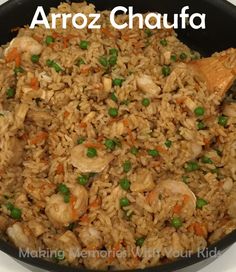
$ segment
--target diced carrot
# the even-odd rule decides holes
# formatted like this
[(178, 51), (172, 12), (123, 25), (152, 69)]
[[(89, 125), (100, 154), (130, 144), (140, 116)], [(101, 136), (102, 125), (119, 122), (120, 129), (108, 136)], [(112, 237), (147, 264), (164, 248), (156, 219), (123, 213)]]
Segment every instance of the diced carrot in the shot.
[(108, 37), (115, 38), (115, 37), (108, 28), (102, 28), (101, 31), (104, 35)]
[(38, 144), (47, 139), (48, 137), (48, 133), (43, 131), (42, 131), (38, 133), (37, 133), (35, 137), (34, 137), (30, 140), (30, 144)]
[(160, 152), (161, 153), (168, 153), (168, 150), (167, 150), (163, 147), (159, 145), (156, 147), (156, 150)]
[(33, 77), (30, 82), (30, 87), (35, 90), (38, 90), (39, 88), (39, 82), (37, 78), (35, 77)]
[(203, 225), (200, 223), (196, 222), (194, 225), (194, 230), (196, 234), (196, 235), (201, 236), (205, 236), (205, 233)]
[(56, 174), (58, 174), (59, 175), (64, 174), (64, 167), (62, 163), (60, 163), (57, 165)]
[(175, 100), (177, 105), (178, 103), (179, 105), (184, 103), (184, 102), (186, 98), (176, 98)]
[(71, 211), (71, 215), (74, 220), (76, 220), (78, 216), (78, 214), (75, 208), (75, 204), (77, 200), (77, 199), (72, 193), (70, 196), (70, 203)]
[(97, 139), (98, 142), (102, 142), (104, 139), (104, 135), (100, 135)]
[(147, 202), (150, 204), (151, 204), (155, 201), (157, 196), (155, 191), (154, 190), (150, 192), (149, 192), (146, 198)]
[(12, 48), (12, 50), (10, 50), (6, 56), (6, 61), (9, 62), (15, 61), (15, 63), (17, 67), (20, 66), (21, 61), (21, 57), (17, 49), (18, 48)]
[(99, 143), (87, 142), (83, 145), (87, 148), (102, 148), (103, 146), (103, 144)]
[(89, 206), (89, 208), (97, 208), (101, 206), (102, 201), (100, 197), (97, 197)]
[(90, 66), (88, 65), (84, 65), (82, 66), (81, 67), (80, 72), (85, 75), (87, 75), (88, 74), (90, 70)]
[(89, 219), (88, 214), (84, 214), (80, 219), (81, 222), (85, 223), (89, 223)]
[(80, 123), (80, 128), (86, 128), (87, 126), (87, 124), (83, 122)]
[(127, 132), (129, 136), (130, 142), (131, 140), (132, 145), (135, 145), (135, 140), (133, 136), (132, 131), (129, 127), (129, 123), (128, 119), (123, 119), (123, 123), (126, 128), (127, 128)]
[(71, 114), (67, 111), (65, 111), (64, 114), (64, 118), (66, 118)]
[(176, 204), (173, 209), (173, 213), (178, 214), (180, 214), (182, 209), (182, 206), (178, 204)]

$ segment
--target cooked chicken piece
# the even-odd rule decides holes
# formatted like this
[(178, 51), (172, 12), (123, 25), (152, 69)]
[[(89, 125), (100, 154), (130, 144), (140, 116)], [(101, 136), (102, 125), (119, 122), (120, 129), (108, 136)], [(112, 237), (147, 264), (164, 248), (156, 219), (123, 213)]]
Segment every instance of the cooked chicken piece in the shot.
[(84, 227), (80, 229), (79, 234), (80, 239), (82, 242), (88, 249), (93, 250), (102, 248), (103, 244), (103, 239), (101, 233), (94, 227), (90, 226), (88, 227)]
[(7, 234), (10, 240), (14, 243), (16, 247), (24, 249), (36, 249), (36, 242), (34, 238), (33, 239), (33, 235), (28, 227), (22, 223), (16, 222), (18, 223), (16, 223), (7, 229)]
[(97, 156), (93, 158), (89, 158), (86, 154), (87, 148), (83, 145), (79, 145), (74, 147), (71, 151), (71, 161), (72, 165), (78, 169), (81, 173), (95, 172), (96, 173), (103, 171), (109, 164), (112, 161), (114, 157), (113, 155), (106, 152), (105, 151), (97, 150)]
[(51, 196), (46, 206), (45, 211), (46, 214), (53, 225), (57, 227), (66, 226), (67, 226), (71, 223), (77, 220), (86, 212), (88, 204), (88, 193), (86, 189), (82, 186), (80, 185), (76, 185), (69, 191), (71, 191), (70, 198), (70, 203), (65, 203), (63, 195), (58, 193)]
[(32, 220), (28, 222), (28, 226), (29, 228), (32, 232), (36, 238), (40, 236), (41, 235), (46, 232), (46, 228), (40, 223), (35, 220)]
[(139, 169), (131, 178), (131, 191), (136, 192), (140, 192), (151, 191), (155, 186), (155, 182), (154, 184), (152, 173), (147, 169)]
[[(211, 57), (198, 60), (190, 62), (188, 65), (206, 81), (208, 89), (210, 93), (216, 93), (218, 97), (222, 99), (228, 90), (236, 79), (236, 49), (231, 49), (222, 52), (218, 55), (215, 55)], [(229, 61), (231, 65), (229, 67)], [(230, 60), (233, 59), (234, 61)]]
[(161, 88), (155, 83), (151, 77), (152, 76), (146, 75), (140, 75), (140, 76), (136, 78), (136, 82), (139, 89), (143, 91), (146, 95), (150, 97), (154, 97), (158, 96), (161, 90)]
[(21, 37), (17, 37), (12, 40), (10, 44), (6, 49), (5, 52), (5, 57), (11, 49), (15, 48), (20, 52), (26, 52), (32, 55), (38, 55), (42, 52), (43, 46), (37, 41), (31, 37), (27, 36), (23, 36)]
[(15, 111), (15, 124), (18, 128), (22, 128), (26, 115), (28, 111), (29, 107), (27, 104), (23, 103), (18, 105), (17, 104)]
[(229, 117), (233, 117), (236, 118), (236, 104), (234, 101), (233, 103), (229, 103), (225, 104), (223, 110), (223, 114)]
[(37, 125), (42, 124), (40, 125), (45, 124), (50, 124), (52, 121), (52, 117), (50, 113), (46, 111), (39, 111), (33, 110), (29, 110), (28, 114), (27, 115), (27, 119), (32, 121), (36, 123)]
[(105, 92), (109, 92), (111, 90), (112, 86), (112, 82), (111, 78), (105, 77), (103, 77), (102, 82), (103, 80), (103, 84), (104, 90)]
[(22, 162), (23, 158), (24, 146), (24, 142), (20, 140), (15, 137), (11, 137), (9, 140), (9, 146), (12, 152), (12, 154), (10, 158), (8, 163), (12, 165), (20, 165)]

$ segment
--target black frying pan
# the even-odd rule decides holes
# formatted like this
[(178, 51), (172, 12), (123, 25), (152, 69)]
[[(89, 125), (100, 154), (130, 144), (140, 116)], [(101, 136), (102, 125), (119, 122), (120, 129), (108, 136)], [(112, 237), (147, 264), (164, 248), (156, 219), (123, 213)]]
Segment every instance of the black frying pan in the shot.
[[(195, 12), (206, 13), (206, 24), (207, 28), (204, 30), (195, 30), (189, 27), (185, 30), (177, 30), (180, 39), (193, 49), (197, 50), (205, 56), (209, 55), (214, 52), (223, 50), (232, 47), (236, 47), (236, 37), (235, 33), (236, 25), (236, 7), (223, 0), (177, 0), (179, 1), (168, 0), (89, 0), (96, 5), (97, 10), (111, 9), (118, 5), (127, 6), (133, 6), (135, 12), (157, 11), (163, 13), (168, 13), (172, 19), (174, 13), (179, 13), (182, 7), (187, 5), (190, 6), (190, 14)], [(48, 12), (50, 7), (59, 5), (63, 0), (11, 0), (0, 7), (0, 44), (4, 44), (12, 39), (14, 35), (10, 30), (16, 27), (25, 25), (30, 23), (38, 5), (44, 6), (44, 10)], [(222, 253), (236, 241), (236, 230), (215, 244), (210, 246), (201, 254), (195, 254), (190, 257), (179, 259), (171, 263), (135, 271), (148, 271), (169, 272), (176, 271), (189, 272), (195, 271), (209, 263), (215, 259), (214, 252)], [(41, 259), (31, 258), (19, 258), (19, 251), (10, 244), (0, 239), (0, 250), (17, 259), (32, 266), (54, 272), (68, 272), (89, 271), (83, 268), (73, 268), (51, 263)], [(209, 258), (210, 253), (214, 255), (212, 258)], [(72, 0), (75, 2), (81, 2), (78, 0)]]

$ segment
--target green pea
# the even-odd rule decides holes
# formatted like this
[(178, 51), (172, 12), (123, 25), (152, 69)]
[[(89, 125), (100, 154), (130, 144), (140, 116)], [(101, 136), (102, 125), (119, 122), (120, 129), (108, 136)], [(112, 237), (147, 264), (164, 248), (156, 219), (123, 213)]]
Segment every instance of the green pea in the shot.
[(204, 156), (201, 158), (201, 162), (205, 164), (212, 164), (213, 163), (212, 159), (206, 156)]
[(200, 121), (198, 122), (197, 123), (197, 128), (198, 130), (202, 130), (206, 128), (206, 124), (205, 126), (204, 122)]
[(77, 180), (79, 184), (84, 186), (88, 183), (89, 179), (90, 178), (86, 175), (82, 175), (78, 177)]
[(189, 176), (182, 176), (182, 181), (187, 184), (188, 182)]
[(109, 108), (108, 113), (110, 116), (114, 118), (118, 116), (118, 109), (116, 108)]
[(54, 255), (54, 259), (57, 261), (63, 261), (65, 259), (65, 255), (63, 251), (59, 251)]
[(150, 149), (147, 151), (148, 155), (149, 155), (153, 157), (155, 157), (159, 156), (159, 151), (155, 149)]
[(32, 55), (31, 57), (31, 61), (34, 63), (38, 63), (40, 58), (40, 55)]
[(105, 145), (107, 149), (114, 150), (116, 146), (116, 142), (114, 140), (110, 139), (106, 139), (105, 141)]
[(169, 44), (168, 43), (166, 39), (162, 39), (161, 41), (160, 39), (160, 44), (165, 47)]
[(124, 179), (121, 179), (119, 183), (121, 188), (126, 191), (128, 191), (130, 188), (131, 183), (130, 182), (127, 178), (122, 178)]
[(122, 84), (124, 80), (125, 79), (116, 78), (112, 80), (112, 81), (113, 86), (122, 86)]
[(125, 207), (130, 205), (130, 200), (129, 202), (128, 198), (124, 197), (120, 199), (120, 207)]
[(177, 57), (174, 53), (173, 55), (171, 55), (170, 59), (172, 60), (170, 61), (176, 62), (177, 61)]
[(110, 66), (115, 66), (117, 62), (117, 56), (116, 55), (112, 55), (109, 59), (108, 61)]
[(13, 207), (10, 213), (10, 215), (13, 219), (18, 220), (21, 218), (22, 212), (19, 208), (14, 207), (14, 209)]
[(199, 169), (199, 166), (197, 162), (191, 161), (186, 163), (185, 168), (186, 172), (190, 172), (195, 171)]
[(226, 127), (228, 122), (228, 117), (221, 115), (223, 116), (219, 116), (218, 119), (218, 124), (224, 127)]
[(16, 67), (14, 70), (15, 75), (20, 74), (18, 73), (23, 73), (24, 71), (24, 69), (23, 68), (19, 66), (20, 67)]
[(97, 156), (97, 150), (95, 148), (89, 147), (87, 150), (87, 155), (89, 158), (93, 158)]
[(197, 107), (194, 111), (194, 112), (197, 117), (202, 116), (204, 115), (205, 111), (206, 110), (202, 107)]
[(70, 194), (66, 194), (63, 196), (64, 200), (65, 203), (69, 203), (70, 201)]
[(170, 76), (171, 71), (170, 67), (166, 65), (165, 64), (162, 68), (162, 73), (166, 78), (169, 74)]
[(9, 88), (6, 92), (7, 99), (14, 98), (15, 97), (15, 93), (16, 93), (15, 89), (11, 88)]
[(118, 49), (114, 48), (110, 48), (112, 49), (109, 49), (109, 54), (112, 55), (118, 56)]
[(59, 184), (58, 187), (58, 191), (63, 194), (69, 194), (70, 192), (69, 188), (64, 184)]
[(99, 59), (99, 63), (103, 66), (106, 67), (108, 67), (108, 61), (106, 57), (105, 56), (101, 56)]
[(165, 145), (167, 148), (170, 148), (172, 144), (172, 141), (170, 140), (166, 140)]
[(78, 58), (80, 59), (77, 59), (75, 65), (79, 67), (84, 64), (85, 64), (85, 62), (82, 58)]
[(202, 198), (198, 198), (196, 203), (196, 207), (199, 209), (202, 209), (206, 204), (207, 206), (208, 202)]
[(137, 147), (133, 146), (132, 146), (130, 150), (130, 153), (136, 156), (138, 154), (139, 150)]
[(142, 100), (142, 104), (144, 107), (148, 107), (150, 104), (150, 100), (147, 98), (145, 98)]
[(123, 170), (126, 174), (127, 173), (131, 170), (132, 166), (131, 162), (128, 160), (124, 162), (123, 166)]
[(136, 246), (142, 247), (145, 241), (145, 238), (143, 237), (139, 237), (141, 238), (136, 239)]
[(79, 139), (78, 137), (77, 143), (78, 145), (82, 144), (85, 140), (85, 137), (80, 137)]
[(174, 217), (173, 219), (172, 217), (171, 224), (172, 226), (177, 229), (181, 227), (183, 224), (182, 219), (178, 217)]
[(88, 47), (89, 42), (85, 40), (81, 40), (79, 45), (81, 49), (85, 50), (89, 48)]
[(14, 205), (13, 204), (9, 202), (9, 203), (6, 204), (6, 208), (11, 211), (14, 207)]
[(115, 92), (112, 92), (111, 95), (111, 99), (115, 102), (119, 101), (118, 100), (117, 96), (116, 96)]
[(151, 37), (153, 34), (151, 30), (147, 28), (147, 29), (144, 30), (144, 31), (147, 36), (147, 37)]
[(187, 58), (187, 54), (183, 52), (182, 52), (179, 57), (180, 57), (181, 60), (185, 60)]
[(46, 44), (49, 45), (55, 42), (55, 39), (51, 36), (47, 36), (45, 40)]

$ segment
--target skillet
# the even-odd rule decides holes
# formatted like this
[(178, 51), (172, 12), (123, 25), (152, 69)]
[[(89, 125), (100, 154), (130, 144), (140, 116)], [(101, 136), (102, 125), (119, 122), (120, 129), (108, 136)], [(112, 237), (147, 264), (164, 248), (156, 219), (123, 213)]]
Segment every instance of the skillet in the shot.
[[(217, 51), (220, 51), (232, 47), (236, 47), (236, 36), (234, 32), (236, 27), (236, 7), (229, 3), (223, 0), (180, 0), (173, 2), (173, 0), (150, 0), (146, 1), (142, 0), (88, 0), (95, 5), (98, 10), (111, 9), (117, 6), (133, 6), (135, 12), (157, 11), (163, 13), (168, 13), (171, 19), (174, 13), (179, 13), (184, 5), (190, 7), (189, 14), (197, 12), (206, 14), (206, 29), (202, 30), (195, 30), (189, 27), (184, 30), (177, 30), (179, 38), (191, 48), (198, 51), (204, 56), (208, 56)], [(11, 40), (16, 34), (10, 30), (19, 26), (23, 26), (30, 23), (38, 5), (43, 6), (46, 12), (49, 12), (50, 7), (55, 7), (59, 5), (62, 0), (11, 0), (0, 7), (0, 44), (3, 44)], [(184, 272), (196, 271), (211, 262), (220, 255), (236, 241), (236, 230), (226, 236), (215, 244), (211, 245), (199, 254), (195, 254), (190, 257), (182, 258), (170, 263), (165, 264), (142, 270), (138, 269), (134, 271), (148, 271), (152, 272), (156, 271), (163, 272), (179, 271)], [(31, 257), (19, 258), (19, 251), (10, 244), (0, 239), (0, 250), (28, 265), (33, 269), (42, 269), (54, 272), (74, 272), (79, 271), (84, 272), (89, 270), (83, 268), (79, 268), (67, 267), (40, 259)], [(72, 0), (75, 2), (82, 2), (79, 0)]]

